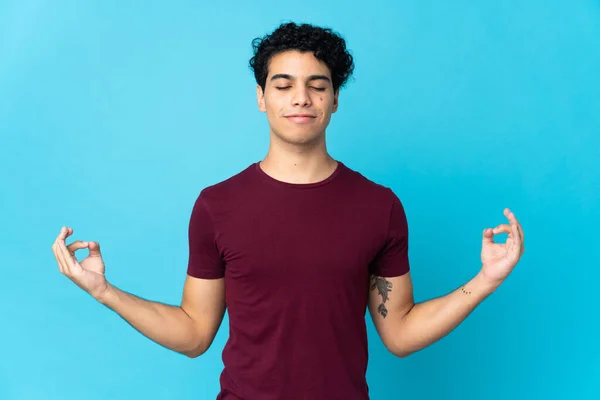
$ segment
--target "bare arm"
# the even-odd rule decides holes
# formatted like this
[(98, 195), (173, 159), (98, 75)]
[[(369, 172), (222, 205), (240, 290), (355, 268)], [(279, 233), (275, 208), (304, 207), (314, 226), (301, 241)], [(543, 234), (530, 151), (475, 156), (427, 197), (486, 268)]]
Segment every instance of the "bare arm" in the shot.
[(138, 331), (155, 342), (165, 347), (190, 357), (196, 357), (204, 353), (211, 345), (222, 321), (225, 312), (224, 285), (224, 279), (206, 280), (187, 276), (184, 286), (182, 302), (180, 306), (174, 306), (146, 300), (123, 291), (111, 285), (102, 296), (97, 297), (100, 302), (113, 310)]
[[(376, 328), (387, 348), (396, 355), (403, 357), (424, 348), (445, 336), (455, 328), (487, 297), (502, 283), (511, 272), (524, 252), (524, 235), (521, 227), (514, 215), (508, 208), (503, 211), (511, 224), (502, 224), (493, 229), (488, 228), (483, 231), (481, 256), (482, 260), (482, 268), (478, 274), (463, 286), (444, 296), (417, 304), (414, 303), (412, 283), (409, 273), (397, 277), (389, 278), (373, 276), (369, 300), (369, 309)], [(509, 233), (505, 244), (493, 241), (494, 234)]]
[[(73, 233), (72, 228), (63, 227), (52, 247), (60, 272), (103, 304), (113, 310), (138, 331), (162, 346), (191, 357), (197, 357), (206, 351), (212, 343), (223, 318), (225, 310), (224, 279), (198, 279), (188, 275), (184, 284), (181, 306), (173, 306), (146, 300), (123, 291), (108, 283), (105, 277), (105, 267), (98, 242), (88, 242), (76, 241), (67, 246), (64, 240)], [(74, 255), (76, 251), (87, 247), (90, 253), (88, 257), (79, 262)]]
[(448, 334), (462, 322), (491, 292), (495, 289), (484, 281), (479, 274), (466, 284), (446, 295), (417, 304), (413, 302), (413, 293), (410, 273), (399, 277), (390, 278), (372, 277), (372, 282), (375, 287), (370, 291), (369, 302), (369, 308), (374, 324), (386, 347), (394, 354), (400, 357), (405, 357), (430, 345)]

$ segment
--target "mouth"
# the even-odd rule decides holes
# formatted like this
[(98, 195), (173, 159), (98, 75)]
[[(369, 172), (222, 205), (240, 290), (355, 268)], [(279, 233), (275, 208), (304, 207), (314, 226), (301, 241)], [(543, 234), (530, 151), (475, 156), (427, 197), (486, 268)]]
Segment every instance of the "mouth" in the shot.
[(312, 122), (316, 117), (311, 115), (305, 114), (296, 114), (294, 115), (286, 116), (287, 119), (293, 122), (303, 124)]

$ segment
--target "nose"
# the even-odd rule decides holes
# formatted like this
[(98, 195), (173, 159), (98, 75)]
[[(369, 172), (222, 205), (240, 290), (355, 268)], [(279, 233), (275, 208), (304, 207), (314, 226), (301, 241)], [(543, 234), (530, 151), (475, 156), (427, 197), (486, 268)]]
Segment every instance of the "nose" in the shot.
[(311, 103), (310, 97), (307, 88), (302, 87), (298, 87), (295, 91), (293, 95), (292, 102), (294, 106), (309, 106)]

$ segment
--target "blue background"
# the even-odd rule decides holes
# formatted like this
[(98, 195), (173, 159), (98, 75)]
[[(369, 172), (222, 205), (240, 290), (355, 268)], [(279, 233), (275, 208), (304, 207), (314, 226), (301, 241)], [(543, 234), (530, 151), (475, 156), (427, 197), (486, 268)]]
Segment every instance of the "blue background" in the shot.
[(228, 2), (212, 5), (189, 2), (4, 1), (0, 3), (0, 176), (1, 180), (0, 287), (0, 399), (215, 399), (222, 365), (220, 355), (228, 334), (226, 318), (210, 351), (192, 360), (151, 342), (60, 274), (50, 247), (62, 225), (74, 227), (76, 239), (101, 242), (110, 282), (127, 291), (157, 301), (179, 305), (187, 260), (187, 223), (194, 202), (201, 189), (232, 175), (265, 156), (269, 140), (266, 116), (257, 110), (254, 80), (248, 66), (252, 41), (288, 19), (331, 27), (343, 35), (356, 59), (355, 79), (340, 94), (340, 108), (327, 131), (330, 154), (375, 181), (392, 187), (404, 203), (411, 228), (411, 260), (417, 302), (445, 294), (470, 279), (480, 268), (481, 230), (504, 222), (502, 208), (510, 206), (525, 227), (527, 252), (509, 279), (448, 337), (403, 360), (386, 353), (367, 316), (370, 338), (369, 382), (373, 399), (595, 399), (600, 397), (600, 354), (598, 318), (598, 245), (600, 170), (600, 3), (596, 1), (507, 1), (501, 2), (375, 1), (350, 6), (347, 1)]

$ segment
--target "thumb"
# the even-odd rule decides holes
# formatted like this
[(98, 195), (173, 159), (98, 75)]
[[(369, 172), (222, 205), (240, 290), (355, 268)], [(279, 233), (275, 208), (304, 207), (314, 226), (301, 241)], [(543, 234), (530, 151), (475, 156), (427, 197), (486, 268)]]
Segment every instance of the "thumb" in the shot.
[(494, 243), (493, 238), (494, 234), (493, 233), (493, 229), (491, 228), (485, 228), (483, 232), (483, 236), (482, 240), (484, 244), (490, 244)]
[(72, 253), (73, 253), (78, 250), (88, 247), (88, 243), (80, 240), (78, 240), (74, 242), (67, 246), (67, 249)]
[(89, 242), (89, 248), (90, 256), (101, 256), (100, 246), (98, 242)]

